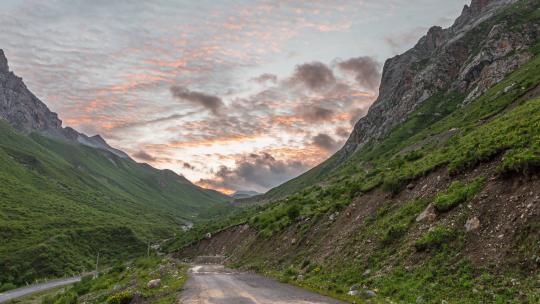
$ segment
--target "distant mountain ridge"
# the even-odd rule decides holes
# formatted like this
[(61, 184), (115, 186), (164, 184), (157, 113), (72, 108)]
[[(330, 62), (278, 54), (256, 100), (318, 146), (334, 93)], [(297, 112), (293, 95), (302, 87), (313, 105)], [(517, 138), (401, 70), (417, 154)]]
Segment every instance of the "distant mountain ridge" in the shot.
[(254, 191), (246, 191), (238, 190), (240, 191), (236, 191), (232, 196), (234, 199), (238, 199), (247, 198), (259, 195), (261, 195), (261, 193)]

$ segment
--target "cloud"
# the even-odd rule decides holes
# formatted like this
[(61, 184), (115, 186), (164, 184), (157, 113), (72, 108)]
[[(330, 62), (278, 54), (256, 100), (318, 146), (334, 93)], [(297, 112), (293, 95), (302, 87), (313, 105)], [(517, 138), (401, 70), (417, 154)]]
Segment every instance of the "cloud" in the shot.
[(338, 127), (337, 129), (336, 127), (335, 133), (338, 137), (342, 138), (346, 138), (350, 136), (351, 131), (349, 129), (342, 127)]
[(381, 77), (381, 64), (372, 57), (364, 56), (353, 58), (338, 63), (338, 67), (344, 71), (354, 74), (355, 78), (359, 85), (371, 90), (376, 90), (379, 85)]
[(158, 159), (154, 157), (143, 150), (141, 150), (132, 155), (134, 158), (147, 162), (153, 162), (157, 160)]
[(340, 142), (339, 142), (335, 140), (330, 136), (326, 134), (320, 133), (318, 134), (312, 138), (312, 144), (313, 144), (318, 147), (330, 152), (333, 152), (339, 148)]
[(170, 90), (173, 96), (179, 99), (185, 100), (202, 106), (205, 108), (210, 110), (216, 116), (220, 115), (220, 110), (224, 105), (222, 99), (216, 96), (211, 95), (204, 93), (195, 91), (191, 91), (185, 87), (179, 86), (171, 86)]
[(318, 91), (327, 88), (335, 83), (336, 79), (333, 72), (329, 67), (324, 64), (320, 62), (313, 62), (311, 63), (305, 63), (297, 66), (293, 74), (289, 80), (289, 82), (296, 85), (300, 84), (311, 90)]
[(327, 121), (331, 120), (334, 114), (334, 111), (329, 109), (318, 106), (303, 106), (298, 109), (299, 113), (304, 120), (308, 122), (314, 122)]
[(366, 115), (367, 111), (367, 109), (365, 108), (356, 108), (358, 109), (350, 110), (350, 118), (349, 122), (353, 127), (359, 120), (359, 119)]
[(195, 169), (195, 167), (189, 163), (187, 162), (183, 162), (183, 165), (182, 165), (184, 169), (193, 170)]
[(261, 84), (265, 84), (268, 82), (275, 84), (275, 82), (276, 84), (278, 79), (276, 75), (268, 73), (265, 73), (257, 77), (252, 78), (251, 80), (257, 83)]
[(428, 28), (423, 26), (418, 26), (408, 30), (392, 34), (384, 38), (385, 42), (389, 45), (392, 50), (394, 54), (397, 54), (404, 51), (406, 48), (410, 47), (420, 39), (422, 35), (428, 31)]
[(276, 159), (269, 153), (264, 152), (259, 154), (252, 153), (242, 156), (236, 163), (235, 168), (230, 168), (225, 166), (221, 166), (212, 179), (201, 179), (198, 183), (199, 185), (208, 186), (213, 188), (233, 190), (252, 190), (260, 192), (264, 192), (306, 171), (310, 166), (298, 160), (280, 160)]

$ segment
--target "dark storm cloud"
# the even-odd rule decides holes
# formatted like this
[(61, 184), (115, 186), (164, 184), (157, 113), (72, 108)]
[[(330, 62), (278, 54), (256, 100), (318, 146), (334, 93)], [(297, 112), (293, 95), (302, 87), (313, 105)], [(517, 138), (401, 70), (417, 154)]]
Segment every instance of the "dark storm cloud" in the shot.
[(314, 145), (327, 151), (335, 151), (339, 147), (340, 143), (327, 134), (319, 133), (319, 134), (315, 136), (312, 138), (312, 142)]
[(147, 162), (152, 162), (157, 160), (156, 158), (146, 152), (142, 150), (141, 150), (137, 152), (132, 156), (140, 160)]
[(381, 64), (372, 57), (364, 56), (360, 56), (362, 57), (352, 58), (338, 63), (338, 67), (343, 70), (350, 73), (354, 74), (355, 78), (359, 85), (371, 90), (376, 90), (379, 85), (381, 77)]
[(170, 90), (173, 96), (179, 99), (185, 100), (202, 106), (205, 108), (210, 110), (214, 115), (220, 115), (220, 109), (224, 106), (222, 99), (216, 96), (207, 94), (202, 92), (192, 91), (184, 87), (178, 86), (171, 86)]
[(231, 168), (223, 166), (216, 172), (214, 178), (200, 180), (199, 183), (219, 188), (236, 189), (246, 189), (264, 192), (306, 171), (309, 167), (308, 165), (296, 160), (278, 160), (268, 153), (256, 154), (252, 153), (235, 162), (237, 167)]
[(255, 82), (260, 84), (264, 84), (268, 82), (276, 84), (278, 79), (277, 76), (273, 74), (266, 73), (256, 77), (252, 78), (251, 80)]
[(332, 71), (329, 67), (324, 64), (320, 62), (314, 62), (310, 63), (307, 63), (296, 66), (295, 72), (293, 74), (290, 79), (290, 82), (294, 84), (302, 84), (307, 88), (315, 91), (327, 88), (335, 83), (336, 79)]

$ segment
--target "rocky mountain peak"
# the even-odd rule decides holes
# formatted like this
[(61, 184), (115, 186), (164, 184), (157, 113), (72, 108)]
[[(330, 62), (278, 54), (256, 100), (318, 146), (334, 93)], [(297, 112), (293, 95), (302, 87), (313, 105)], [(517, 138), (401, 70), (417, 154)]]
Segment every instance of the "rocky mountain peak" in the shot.
[(121, 151), (110, 147), (102, 137), (98, 135), (89, 137), (69, 127), (63, 128), (62, 123), (57, 114), (53, 112), (27, 88), (22, 79), (11, 72), (9, 72), (8, 61), (2, 49), (0, 49), (0, 119), (4, 119), (15, 129), (22, 133), (38, 132), (44, 135), (69, 142), (78, 143), (99, 149), (108, 151), (122, 158), (129, 158), (129, 156)]
[[(521, 31), (513, 31), (504, 23), (500, 24), (494, 16), (518, 0), (473, 0), (470, 5), (465, 7), (463, 13), (450, 28), (446, 29), (436, 26), (432, 27), (413, 48), (402, 54), (389, 59), (384, 65), (378, 98), (370, 108), (366, 116), (358, 121), (348, 141), (338, 154), (340, 159), (345, 159), (352, 153), (370, 142), (375, 142), (383, 138), (397, 125), (408, 119), (409, 115), (436, 93), (452, 90), (457, 91), (467, 96), (464, 102), (468, 102), (481, 94), (491, 86), (503, 79), (505, 75), (515, 70), (530, 59), (532, 55), (527, 51), (540, 31), (540, 26), (536, 24), (524, 24)], [(538, 8), (538, 2), (525, 0), (530, 9)], [(493, 31), (498, 34), (489, 34)]]
[(3, 50), (1, 48), (0, 50), (0, 72), (4, 72), (5, 73), (9, 72), (9, 68), (7, 58), (6, 58)]
[(469, 7), (466, 5), (464, 9), (468, 9), (470, 13), (475, 14), (479, 14), (489, 3), (493, 1), (494, 0), (472, 0), (470, 7)]
[(434, 26), (429, 29), (429, 30), (426, 36), (425, 43), (425, 45), (428, 51), (432, 51), (434, 50), (442, 44), (445, 38), (445, 33), (442, 27), (438, 26)]

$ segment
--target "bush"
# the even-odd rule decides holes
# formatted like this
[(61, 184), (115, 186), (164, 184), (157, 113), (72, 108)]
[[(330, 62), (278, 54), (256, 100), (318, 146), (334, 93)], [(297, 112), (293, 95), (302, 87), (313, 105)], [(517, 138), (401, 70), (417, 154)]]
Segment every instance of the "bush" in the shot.
[(415, 248), (419, 251), (424, 251), (442, 246), (442, 245), (450, 242), (457, 238), (457, 233), (455, 230), (443, 227), (436, 227), (436, 228), (428, 232), (418, 240), (417, 240), (415, 244)]
[(297, 205), (292, 205), (288, 207), (287, 211), (287, 215), (291, 221), (293, 221), (297, 219), (299, 217), (300, 213), (300, 207)]
[(8, 282), (8, 283), (1, 284), (0, 287), (0, 292), (3, 292), (9, 290), (17, 288), (15, 287), (17, 286), (12, 283)]
[(391, 175), (389, 176), (384, 178), (382, 186), (383, 190), (391, 193), (394, 195), (398, 194), (405, 187), (406, 181), (405, 179), (396, 175)]
[(396, 224), (390, 227), (386, 232), (382, 240), (384, 244), (390, 244), (402, 237), (407, 232), (409, 225), (405, 223), (399, 223), (401, 224)]
[(131, 301), (133, 297), (133, 295), (128, 291), (123, 291), (113, 295), (108, 298), (107, 297), (106, 303), (111, 304), (129, 304)]
[(460, 204), (474, 197), (474, 196), (480, 189), (483, 185), (485, 180), (484, 178), (476, 178), (473, 182), (468, 185), (458, 181), (453, 182), (448, 189), (444, 194), (440, 194), (435, 198), (434, 205), (437, 211), (441, 212), (445, 212), (450, 210)]

